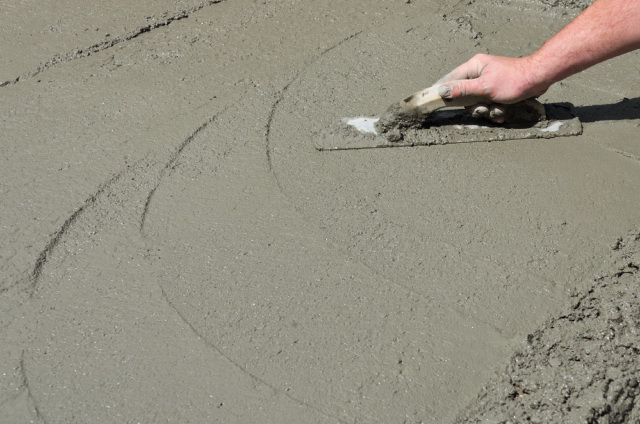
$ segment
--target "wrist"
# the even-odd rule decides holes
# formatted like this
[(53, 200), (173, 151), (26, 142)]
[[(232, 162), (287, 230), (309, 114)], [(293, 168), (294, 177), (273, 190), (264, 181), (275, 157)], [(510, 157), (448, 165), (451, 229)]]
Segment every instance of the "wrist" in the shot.
[(522, 74), (523, 74), (521, 91), (523, 94), (524, 98), (536, 97), (544, 94), (551, 85), (557, 81), (554, 74), (554, 68), (548, 65), (550, 62), (539, 56), (537, 52), (532, 55), (520, 58)]

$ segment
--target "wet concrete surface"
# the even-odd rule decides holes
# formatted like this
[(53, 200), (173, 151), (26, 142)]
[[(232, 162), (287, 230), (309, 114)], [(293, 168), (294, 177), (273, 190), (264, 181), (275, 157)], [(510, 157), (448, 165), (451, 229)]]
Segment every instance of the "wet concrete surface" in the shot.
[[(327, 153), (315, 150), (313, 136), (342, 117), (375, 114), (406, 94), (425, 87), (476, 52), (516, 55), (528, 53), (579, 12), (581, 5), (546, 2), (342, 2), (338, 1), (226, 2), (75, 4), (64, 9), (20, 1), (3, 12), (3, 54), (11, 58), (0, 70), (2, 134), (0, 257), (0, 414), (10, 422), (444, 422), (487, 412), (470, 405), (484, 387), (497, 387), (504, 368), (530, 334), (542, 334), (576, 296), (583, 296), (621, 256), (618, 240), (639, 227), (638, 92), (634, 91), (638, 53), (622, 56), (557, 84), (540, 100), (544, 103), (571, 101), (585, 128), (578, 137)], [(490, 407), (497, 417), (505, 404)], [(625, 398), (636, 396), (630, 383)]]

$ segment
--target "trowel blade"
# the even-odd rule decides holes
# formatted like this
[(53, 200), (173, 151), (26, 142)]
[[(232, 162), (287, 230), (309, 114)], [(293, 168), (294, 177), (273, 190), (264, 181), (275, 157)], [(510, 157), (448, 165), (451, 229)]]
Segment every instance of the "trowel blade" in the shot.
[(545, 105), (547, 120), (526, 124), (492, 124), (469, 117), (463, 110), (450, 110), (434, 112), (425, 123), (425, 128), (405, 130), (402, 140), (392, 142), (374, 132), (372, 123), (375, 118), (358, 118), (346, 119), (325, 131), (313, 140), (317, 150), (337, 150), (438, 145), (458, 143), (487, 142), (502, 140), (509, 140), (549, 138), (577, 135), (582, 134), (582, 125), (571, 103), (552, 103)]

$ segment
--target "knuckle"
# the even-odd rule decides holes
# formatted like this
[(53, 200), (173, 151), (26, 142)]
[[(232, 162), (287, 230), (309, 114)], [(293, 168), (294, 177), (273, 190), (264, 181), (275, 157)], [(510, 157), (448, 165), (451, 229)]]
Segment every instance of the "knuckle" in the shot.
[(481, 87), (481, 94), (485, 97), (492, 99), (494, 98), (494, 92), (493, 87), (489, 84), (483, 84)]

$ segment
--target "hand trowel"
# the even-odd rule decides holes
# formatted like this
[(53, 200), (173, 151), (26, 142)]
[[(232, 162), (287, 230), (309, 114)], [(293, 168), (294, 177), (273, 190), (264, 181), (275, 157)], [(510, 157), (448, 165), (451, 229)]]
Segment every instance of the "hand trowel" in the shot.
[[(480, 98), (470, 98), (448, 100), (441, 97), (439, 93), (439, 85), (434, 85), (411, 95), (392, 105), (378, 117), (366, 117), (344, 118), (337, 124), (332, 126), (315, 138), (315, 147), (319, 150), (337, 150), (430, 145), (501, 140), (512, 140), (532, 138), (547, 138), (581, 134), (582, 126), (572, 105), (568, 103), (553, 103), (544, 105), (534, 99), (529, 99), (510, 105), (505, 105), (505, 123), (495, 124), (482, 119), (470, 117), (461, 107), (473, 105), (481, 102)], [(451, 110), (442, 109), (457, 108)]]

